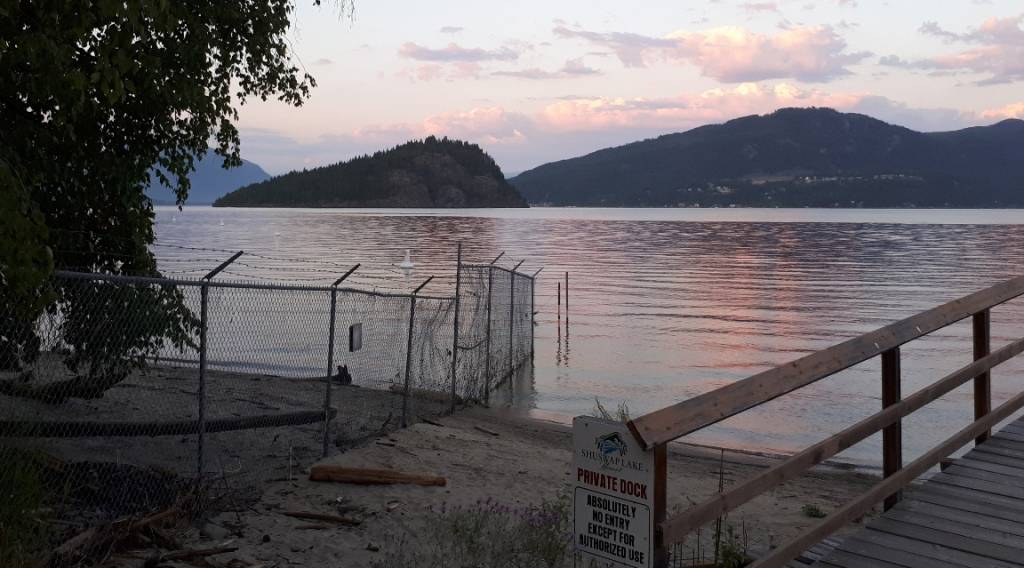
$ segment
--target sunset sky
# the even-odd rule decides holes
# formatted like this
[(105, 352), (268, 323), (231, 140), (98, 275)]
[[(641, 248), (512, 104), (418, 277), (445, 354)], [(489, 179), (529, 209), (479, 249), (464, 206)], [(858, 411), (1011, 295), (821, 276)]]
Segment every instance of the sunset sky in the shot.
[(580, 155), (600, 148), (788, 106), (826, 106), (869, 115), (920, 130), (947, 130), (1024, 116), (1024, 8), (1019, 0), (836, 0), (604, 2), (578, 1), (517, 2), (357, 0), (351, 19), (329, 0), (317, 9), (311, 0), (299, 0), (290, 40), (297, 63), (317, 79), (318, 85), (307, 104), (297, 109), (275, 102), (250, 101), (241, 109), (242, 155), (273, 173), (332, 163), (433, 133), (479, 142), (509, 175), (551, 161)]

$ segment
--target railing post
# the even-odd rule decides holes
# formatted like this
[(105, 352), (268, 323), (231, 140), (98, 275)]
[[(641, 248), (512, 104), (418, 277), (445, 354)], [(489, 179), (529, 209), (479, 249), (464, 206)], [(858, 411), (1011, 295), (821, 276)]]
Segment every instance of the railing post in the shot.
[[(990, 340), (990, 310), (986, 309), (973, 315), (973, 347), (974, 361), (989, 355), (991, 349)], [(991, 372), (987, 371), (974, 378), (974, 419), (979, 420), (991, 411)], [(987, 430), (980, 435), (975, 440), (976, 445), (983, 443), (991, 436), (991, 430)]]
[(489, 399), (491, 376), (491, 334), (492, 312), (493, 266), (487, 266), (488, 276), (486, 311), (485, 356), (485, 381), (484, 404), (489, 405)]
[(457, 264), (454, 315), (454, 324), (451, 371), (451, 400), (450, 413), (454, 414), (456, 405), (457, 387), (456, 381), (457, 377), (457, 358), (459, 346), (459, 321), (460, 307), (461, 275), (461, 255), (462, 245), (459, 241), (457, 252)]
[[(901, 383), (900, 350), (898, 346), (881, 353), (882, 375), (882, 403), (883, 409), (899, 402), (901, 398)], [(888, 478), (901, 470), (903, 465), (902, 452), (902, 438), (901, 419), (883, 429), (883, 467), (884, 477)], [(902, 492), (897, 492), (885, 498), (884, 509), (888, 510), (894, 506), (901, 500)]]
[(328, 454), (329, 439), (330, 431), (330, 411), (332, 395), (332, 376), (334, 372), (334, 352), (336, 321), (336, 302), (337, 288), (336, 285), (331, 287), (330, 296), (330, 312), (327, 366), (327, 372), (325, 380), (324, 413), (324, 422), (322, 446), (322, 457), (326, 458)]
[(669, 553), (662, 526), (667, 516), (667, 444), (657, 444), (653, 449), (654, 455), (654, 486), (653, 490), (654, 506), (652, 523), (654, 527), (653, 558), (653, 568), (667, 568), (669, 564)]

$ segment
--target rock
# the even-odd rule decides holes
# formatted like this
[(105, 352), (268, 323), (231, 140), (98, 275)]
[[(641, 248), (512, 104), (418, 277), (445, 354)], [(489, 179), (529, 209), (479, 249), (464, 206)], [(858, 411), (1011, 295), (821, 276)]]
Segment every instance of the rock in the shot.
[(371, 542), (367, 544), (366, 550), (373, 552), (377, 552), (381, 549), (380, 548), (377, 544)]
[(223, 540), (230, 536), (230, 532), (225, 528), (211, 522), (207, 522), (200, 530), (200, 536), (213, 540)]
[(264, 543), (268, 543), (271, 541), (271, 537), (267, 534), (264, 534), (261, 539), (261, 542)]

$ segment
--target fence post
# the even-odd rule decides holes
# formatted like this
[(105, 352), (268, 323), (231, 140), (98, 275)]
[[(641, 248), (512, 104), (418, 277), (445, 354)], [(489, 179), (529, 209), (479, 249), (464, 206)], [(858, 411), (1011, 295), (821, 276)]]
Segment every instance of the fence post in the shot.
[[(899, 402), (901, 398), (901, 384), (900, 351), (899, 347), (895, 347), (881, 354), (882, 376), (882, 403), (883, 409)], [(902, 469), (902, 440), (901, 419), (883, 429), (883, 467), (884, 477), (888, 478)], [(899, 491), (885, 498), (884, 505), (884, 510), (888, 510), (894, 506), (901, 500), (903, 492)]]
[[(973, 344), (974, 360), (981, 359), (990, 353), (990, 310), (986, 309), (973, 315)], [(991, 411), (991, 372), (987, 371), (974, 378), (974, 419), (979, 420)], [(976, 445), (983, 443), (991, 436), (991, 430), (987, 430), (975, 439)]]
[(509, 350), (508, 359), (509, 365), (508, 378), (511, 383), (514, 369), (514, 334), (515, 312), (515, 281), (516, 271), (525, 261), (524, 259), (514, 266), (510, 274), (510, 290), (509, 345)]
[(491, 315), (492, 303), (493, 273), (493, 266), (489, 265), (487, 268), (488, 274), (488, 279), (486, 309), (485, 359), (485, 381), (484, 404), (488, 406), (489, 400), (491, 373), (490, 369), (491, 365), (491, 331), (492, 313)]
[(434, 276), (431, 276), (414, 290), (410, 296), (410, 309), (407, 344), (407, 355), (406, 359), (404, 383), (402, 406), (401, 424), (403, 428), (408, 426), (408, 404), (411, 386), (411, 370), (413, 350), (413, 338), (414, 330), (416, 301), (418, 292), (432, 280)]
[(209, 272), (203, 277), (201, 287), (201, 306), (200, 353), (197, 420), (197, 483), (201, 482), (205, 466), (204, 459), (206, 427), (206, 384), (207, 350), (208, 306), (209, 283), (214, 277), (242, 255), (244, 251), (238, 251), (225, 261)]
[(332, 377), (334, 373), (334, 353), (336, 322), (336, 305), (337, 287), (362, 265), (356, 264), (332, 284), (330, 295), (331, 300), (328, 345), (327, 372), (325, 379), (324, 426), (322, 445), (322, 457), (326, 458), (328, 454), (330, 427), (330, 411), (332, 400)]
[(331, 287), (330, 296), (330, 315), (328, 345), (327, 372), (325, 380), (324, 413), (324, 424), (322, 446), (322, 457), (326, 458), (328, 454), (329, 439), (330, 431), (330, 412), (332, 393), (332, 376), (334, 372), (334, 353), (336, 320), (336, 306), (337, 284)]
[(208, 304), (208, 298), (209, 280), (204, 280), (201, 286), (201, 310), (200, 349), (198, 399), (198, 416), (197, 423), (198, 427), (197, 452), (197, 483), (201, 481), (204, 469), (205, 428), (206, 416), (206, 384), (207, 348)]
[(461, 281), (461, 255), (462, 245), (459, 241), (457, 251), (457, 264), (454, 315), (454, 324), (451, 373), (451, 402), (450, 413), (454, 414), (456, 405), (457, 385), (456, 386), (457, 372), (457, 358), (459, 346), (459, 323), (460, 303)]

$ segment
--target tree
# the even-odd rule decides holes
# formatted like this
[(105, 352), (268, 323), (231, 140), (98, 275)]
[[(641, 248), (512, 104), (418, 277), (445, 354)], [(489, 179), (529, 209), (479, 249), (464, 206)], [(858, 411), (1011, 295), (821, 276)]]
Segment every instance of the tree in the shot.
[[(95, 396), (126, 375), (131, 364), (166, 340), (182, 346), (190, 343), (196, 323), (177, 291), (159, 287), (140, 287), (113, 308), (154, 316), (149, 325), (135, 327), (135, 335), (99, 345), (87, 332), (91, 320), (82, 294), (96, 294), (95, 286), (71, 286), (50, 277), (53, 269), (82, 269), (116, 274), (159, 275), (149, 247), (154, 238), (152, 205), (143, 193), (152, 177), (175, 192), (179, 207), (189, 195), (189, 174), (211, 145), (226, 167), (240, 164), (237, 106), (250, 97), (278, 99), (299, 107), (316, 83), (291, 62), (286, 35), (293, 10), (292, 0), (0, 0), (0, 339), (0, 370), (19, 370), (38, 356), (40, 341), (33, 324), (45, 310), (61, 313), (74, 356), (67, 360), (76, 377), (64, 390), (72, 396)], [(23, 382), (0, 382), (0, 390), (53, 399)]]

